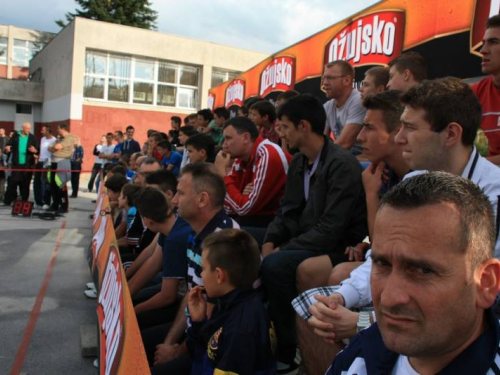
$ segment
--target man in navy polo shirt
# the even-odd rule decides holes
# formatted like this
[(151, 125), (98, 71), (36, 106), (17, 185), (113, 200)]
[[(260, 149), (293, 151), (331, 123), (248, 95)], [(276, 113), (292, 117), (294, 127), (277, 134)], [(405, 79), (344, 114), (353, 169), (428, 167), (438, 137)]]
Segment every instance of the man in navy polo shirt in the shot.
[[(188, 239), (187, 248), (187, 275), (186, 280), (189, 290), (196, 286), (203, 286), (201, 260), (201, 244), (208, 235), (216, 231), (227, 228), (239, 228), (238, 224), (227, 216), (223, 208), (226, 191), (224, 181), (217, 173), (213, 165), (206, 163), (195, 163), (184, 166), (177, 188), (177, 192), (172, 202), (178, 209), (178, 215), (190, 224), (195, 234)], [(183, 298), (176, 318), (172, 324), (167, 324), (142, 331), (142, 336), (149, 362), (152, 367), (152, 374), (177, 373), (189, 373), (191, 361), (187, 349), (184, 336), (187, 325), (187, 299)]]
[[(406, 179), (385, 195), (375, 220), (372, 259), (371, 286), (377, 322), (354, 338), (348, 347), (336, 357), (327, 374), (474, 374), (499, 373), (500, 354), (499, 343), (500, 325), (491, 308), (500, 290), (500, 261), (494, 257), (495, 221), (490, 200), (474, 182), (443, 172), (433, 172)], [(358, 323), (358, 328), (363, 329), (366, 325)]]

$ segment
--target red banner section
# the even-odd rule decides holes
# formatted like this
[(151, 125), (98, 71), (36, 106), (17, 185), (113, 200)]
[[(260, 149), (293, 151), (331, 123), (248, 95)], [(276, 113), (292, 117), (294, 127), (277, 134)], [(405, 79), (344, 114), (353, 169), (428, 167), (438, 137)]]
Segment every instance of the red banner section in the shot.
[[(355, 67), (362, 67), (372, 65), (385, 65), (404, 51), (444, 38), (471, 30), (475, 13), (480, 17), (478, 24), (484, 25), (486, 13), (490, 14), (500, 0), (477, 0), (477, 6), (480, 11), (476, 10), (476, 0), (422, 0), (418, 1), (396, 0), (384, 0), (339, 22), (296, 44), (281, 50), (234, 79), (211, 89), (209, 93), (213, 99), (213, 107), (240, 105), (244, 99), (256, 96), (264, 97), (273, 92), (288, 90), (309, 79), (322, 76), (324, 64), (337, 59), (347, 60)], [(423, 55), (427, 58), (433, 56), (432, 48), (440, 48), (444, 45), (451, 51), (458, 47), (447, 43), (430, 48), (430, 55)], [(464, 60), (470, 55), (470, 48), (460, 46)], [(476, 40), (482, 40), (482, 31), (478, 28)], [(448, 75), (438, 71), (435, 75)]]
[(99, 367), (101, 375), (113, 375), (150, 374), (149, 368), (130, 295), (115, 236), (108, 198), (104, 192), (101, 183), (101, 188), (99, 192), (94, 215), (93, 228), (94, 233), (91, 245), (91, 257), (90, 261), (92, 272), (95, 276), (98, 295), (97, 313), (99, 330)]

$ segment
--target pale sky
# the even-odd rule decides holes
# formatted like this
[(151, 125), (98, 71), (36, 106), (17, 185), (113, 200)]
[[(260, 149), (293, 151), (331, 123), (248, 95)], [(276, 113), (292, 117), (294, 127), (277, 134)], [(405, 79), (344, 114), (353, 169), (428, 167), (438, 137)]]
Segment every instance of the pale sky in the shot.
[[(339, 21), (348, 16), (377, 2), (377, 0), (352, 0), (348, 2), (337, 0), (186, 0), (152, 0), (152, 7), (159, 13), (157, 23), (158, 31), (205, 40), (221, 44), (269, 53), (274, 53), (311, 35)], [(53, 20), (63, 19), (66, 12), (75, 10), (77, 3), (72, 0), (0, 0), (0, 24), (10, 24), (20, 27), (45, 31), (58, 32), (59, 28)]]

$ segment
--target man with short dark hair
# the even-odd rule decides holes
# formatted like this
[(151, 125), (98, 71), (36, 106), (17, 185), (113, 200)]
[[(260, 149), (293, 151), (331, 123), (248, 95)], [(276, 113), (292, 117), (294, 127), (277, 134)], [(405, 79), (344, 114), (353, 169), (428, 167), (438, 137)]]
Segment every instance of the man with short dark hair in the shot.
[(276, 326), (278, 342), (278, 355), (283, 370), (292, 370), (297, 366), (294, 362), (296, 347), (294, 324), (295, 320), (291, 302), (296, 295), (296, 270), (300, 263), (306, 259), (322, 255), (329, 255), (332, 266), (346, 259), (344, 253), (347, 246), (361, 242), (367, 234), (366, 209), (365, 197), (361, 177), (362, 167), (353, 155), (323, 135), (326, 114), (322, 105), (317, 99), (309, 95), (301, 95), (288, 100), (279, 108), (278, 113), (284, 136), (290, 147), (299, 149), (300, 153), (294, 156), (289, 168), (285, 189), (285, 195), (280, 208), (267, 230), (262, 252), (265, 257), (261, 268), (263, 284), (269, 295), (271, 316)]
[(113, 133), (109, 132), (106, 135), (106, 144), (102, 146), (98, 156), (103, 161), (102, 164), (102, 169), (107, 164), (112, 162), (115, 156), (114, 154), (115, 146), (113, 143), (115, 136)]
[(298, 96), (300, 93), (298, 91), (294, 90), (287, 90), (289, 91), (282, 92), (278, 95), (275, 104), (277, 109), (280, 106), (289, 99), (293, 97)]
[(178, 116), (172, 116), (170, 120), (171, 129), (169, 133), (171, 132), (172, 138), (171, 143), (176, 146), (179, 144), (179, 130), (181, 126), (182, 121), (180, 117)]
[[(221, 229), (228, 228), (239, 228), (238, 224), (226, 215), (223, 208), (225, 193), (224, 181), (214, 170), (213, 165), (204, 163), (194, 163), (186, 166), (183, 170), (177, 188), (177, 192), (172, 203), (178, 207), (178, 214), (189, 223), (196, 234), (188, 240), (187, 260), (188, 264), (187, 279), (188, 291), (197, 286), (203, 286), (201, 275), (201, 245), (206, 236)], [(187, 354), (187, 349), (184, 339), (184, 333), (187, 326), (187, 319), (185, 313), (185, 308), (187, 304), (187, 298), (184, 298), (180, 306), (176, 319), (172, 324), (159, 326), (142, 332), (143, 340), (150, 364), (155, 366), (152, 369), (152, 375), (170, 373), (174, 374), (189, 373), (191, 360)]]
[(129, 125), (126, 129), (126, 138), (123, 142), (121, 149), (121, 155), (128, 155), (130, 156), (135, 153), (140, 152), (141, 152), (141, 148), (139, 143), (134, 139), (135, 128), (131, 125)]
[(362, 148), (360, 144), (356, 142), (356, 138), (361, 130), (363, 119), (365, 115), (365, 110), (361, 102), (360, 94), (358, 90), (353, 89), (354, 73), (353, 67), (346, 61), (339, 60), (326, 64), (322, 80), (322, 85), (328, 100), (324, 105), (327, 118), (325, 124), (325, 135), (329, 135), (331, 131), (335, 136), (335, 143), (347, 150), (350, 150), (352, 154), (356, 156), (361, 154)]
[(480, 100), (483, 110), (481, 126), (489, 142), (489, 147), (488, 160), (497, 165), (500, 165), (500, 15), (495, 15), (487, 20), (485, 35), (483, 38), (483, 45), (480, 51), (482, 55), (482, 72), (490, 76), (472, 85), (471, 87)]
[[(224, 141), (222, 149), (216, 157), (215, 166), (219, 175), (224, 179), (227, 192), (224, 205), (228, 213), (234, 216), (241, 226), (260, 227), (266, 227), (274, 219), (274, 214), (278, 209), (284, 192), (290, 156), (274, 143), (261, 137), (255, 125), (249, 118), (241, 117), (236, 117), (227, 121), (224, 126)], [(230, 166), (230, 173), (226, 172)]]
[(498, 354), (500, 331), (499, 322), (491, 309), (500, 290), (500, 261), (493, 257), (496, 227), (491, 205), (488, 199), (473, 182), (442, 172), (434, 172), (407, 179), (385, 195), (376, 217), (372, 252), (373, 266), (371, 274), (371, 285), (376, 323), (356, 337), (335, 359), (327, 374), (356, 374), (376, 372), (390, 374), (491, 374), (500, 372)]
[(35, 168), (39, 170), (45, 170), (43, 171), (38, 171), (34, 173), (34, 182), (33, 187), (35, 199), (35, 203), (39, 206), (48, 209), (50, 206), (50, 187), (47, 180), (47, 171), (49, 171), (51, 154), (48, 149), (56, 141), (56, 137), (52, 136), (52, 130), (50, 126), (42, 126), (41, 131), (40, 150), (38, 160)]
[(280, 139), (279, 135), (276, 131), (276, 109), (273, 104), (266, 100), (261, 100), (252, 105), (249, 110), (249, 116), (248, 116), (257, 127), (259, 134), (263, 139), (267, 139), (272, 142), (276, 144), (280, 144)]
[(359, 91), (361, 95), (361, 99), (364, 100), (370, 95), (373, 95), (386, 90), (389, 79), (389, 70), (384, 67), (374, 67), (369, 69), (365, 72), (365, 76)]
[(389, 80), (387, 84), (387, 88), (393, 90), (397, 90), (405, 92), (410, 88), (421, 82), (427, 78), (427, 65), (425, 60), (421, 54), (417, 52), (411, 51), (410, 52), (406, 52), (392, 60), (389, 64)]
[[(68, 212), (69, 205), (68, 196), (67, 182), (71, 181), (71, 161), (70, 161), (74, 146), (75, 141), (73, 136), (69, 132), (69, 127), (67, 123), (60, 123), (57, 128), (60, 138), (47, 149), (52, 153), (51, 162), (50, 182), (51, 190), (52, 204), (49, 210), (57, 212), (64, 213)], [(112, 149), (110, 149), (110, 156), (112, 152)]]
[(189, 159), (187, 150), (185, 146), (185, 143), (189, 137), (198, 133), (194, 128), (195, 127), (187, 125), (182, 127), (179, 130), (179, 140), (182, 147), (178, 147), (177, 150), (178, 152), (182, 152), (182, 156), (181, 169), (190, 162)]
[(164, 168), (173, 172), (176, 177), (179, 175), (182, 159), (182, 155), (176, 151), (172, 149), (171, 143), (167, 140), (163, 140), (158, 143), (156, 147), (159, 155), (163, 156), (161, 163)]

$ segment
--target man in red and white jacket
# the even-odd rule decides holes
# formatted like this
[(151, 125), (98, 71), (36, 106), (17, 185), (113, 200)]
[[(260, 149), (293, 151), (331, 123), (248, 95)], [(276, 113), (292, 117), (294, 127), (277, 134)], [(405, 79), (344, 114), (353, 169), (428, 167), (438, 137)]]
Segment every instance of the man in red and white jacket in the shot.
[[(225, 123), (223, 132), (224, 138), (222, 151), (218, 154), (215, 163), (218, 172), (224, 179), (227, 191), (224, 206), (229, 215), (234, 216), (241, 226), (250, 227), (266, 227), (273, 218), (283, 196), (290, 156), (274, 143), (261, 137), (256, 126), (250, 119), (243, 117), (235, 117)], [(235, 159), (229, 172), (228, 171), (231, 165), (231, 159)]]

